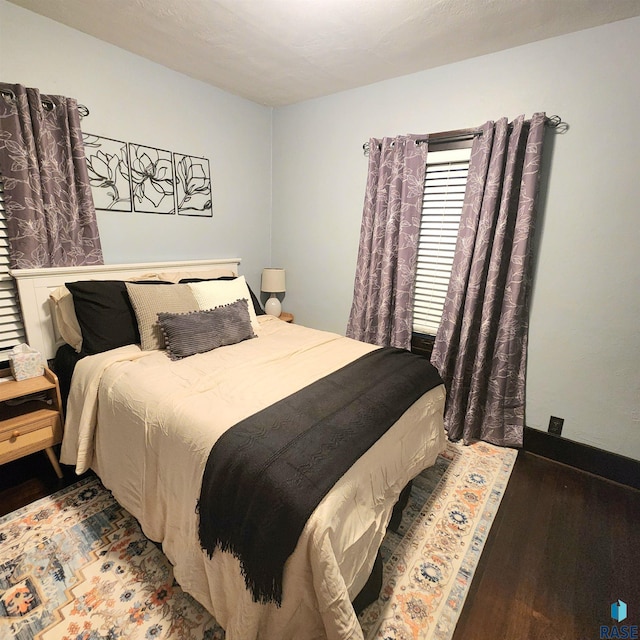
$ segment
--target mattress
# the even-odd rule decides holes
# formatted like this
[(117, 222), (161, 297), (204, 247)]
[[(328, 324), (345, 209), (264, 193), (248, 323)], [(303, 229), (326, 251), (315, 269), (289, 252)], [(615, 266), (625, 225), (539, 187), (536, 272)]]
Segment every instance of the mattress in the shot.
[(237, 558), (217, 550), (210, 559), (199, 545), (196, 507), (204, 468), (209, 453), (217, 438), (234, 424), (377, 348), (336, 334), (285, 323), (270, 316), (260, 317), (260, 337), (173, 362), (161, 351), (143, 352), (135, 344), (85, 358), (76, 365), (69, 396), (61, 462), (74, 465), (79, 474), (91, 466), (119, 502), (138, 519), (147, 537), (161, 543), (181, 586), (211, 612), (226, 632), (227, 640), (326, 638), (343, 640), (363, 637), (351, 602), (368, 579), (394, 505), (403, 487), (422, 470), (432, 465), (446, 443), (442, 420), (445, 395), (443, 385), (426, 393), (342, 476), (313, 513), (285, 566), (282, 605), (255, 603), (245, 586)]

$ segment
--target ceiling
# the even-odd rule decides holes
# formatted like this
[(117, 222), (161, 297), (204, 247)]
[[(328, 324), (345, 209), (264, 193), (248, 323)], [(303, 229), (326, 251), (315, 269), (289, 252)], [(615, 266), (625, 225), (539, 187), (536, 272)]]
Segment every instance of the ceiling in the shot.
[(640, 0), (9, 0), (16, 4), (209, 84), (264, 105), (281, 106), (321, 96), (614, 21), (640, 15)]

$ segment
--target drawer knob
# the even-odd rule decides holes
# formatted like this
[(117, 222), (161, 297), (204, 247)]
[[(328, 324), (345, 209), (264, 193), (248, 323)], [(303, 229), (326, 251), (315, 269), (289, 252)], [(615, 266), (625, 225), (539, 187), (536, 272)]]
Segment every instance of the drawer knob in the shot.
[(13, 439), (17, 439), (20, 435), (20, 432), (18, 430), (14, 430), (12, 433), (12, 437)]

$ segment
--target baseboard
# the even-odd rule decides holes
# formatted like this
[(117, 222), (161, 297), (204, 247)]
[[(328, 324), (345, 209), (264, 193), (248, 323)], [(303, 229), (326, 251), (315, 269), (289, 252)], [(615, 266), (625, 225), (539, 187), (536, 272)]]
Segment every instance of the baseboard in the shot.
[(567, 465), (640, 490), (640, 461), (636, 460), (564, 438), (553, 434), (528, 427), (524, 428), (524, 450)]

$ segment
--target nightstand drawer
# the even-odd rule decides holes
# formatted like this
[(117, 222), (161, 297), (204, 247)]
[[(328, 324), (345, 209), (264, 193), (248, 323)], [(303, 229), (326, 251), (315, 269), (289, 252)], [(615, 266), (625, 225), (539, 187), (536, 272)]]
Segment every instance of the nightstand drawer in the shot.
[(10, 429), (3, 428), (0, 432), (0, 464), (4, 463), (41, 450), (61, 442), (62, 438), (62, 427), (59, 415), (53, 412), (48, 412), (48, 414), (38, 418), (29, 423)]

